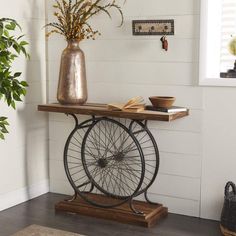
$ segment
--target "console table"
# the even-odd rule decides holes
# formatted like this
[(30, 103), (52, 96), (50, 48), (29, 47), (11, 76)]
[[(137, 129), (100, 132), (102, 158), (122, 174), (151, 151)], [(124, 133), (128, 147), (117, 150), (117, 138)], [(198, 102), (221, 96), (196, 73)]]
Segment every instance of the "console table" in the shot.
[[(38, 106), (38, 111), (64, 113), (73, 117), (75, 122), (75, 126), (67, 139), (64, 150), (64, 166), (67, 177), (74, 191), (74, 197), (62, 201), (55, 205), (56, 210), (60, 210), (70, 212), (119, 221), (126, 223), (136, 224), (147, 227), (154, 225), (158, 220), (168, 214), (167, 208), (157, 203), (150, 201), (148, 197), (148, 190), (155, 180), (157, 176), (159, 167), (159, 154), (158, 147), (154, 138), (147, 126), (148, 120), (167, 121), (172, 121), (189, 115), (189, 111), (173, 113), (166, 113), (147, 110), (140, 112), (112, 111), (108, 110), (106, 104), (95, 104), (89, 103), (81, 106), (75, 105), (47, 104)], [(90, 116), (91, 118), (80, 123), (76, 114)], [(133, 199), (142, 194), (146, 201), (138, 201)]]

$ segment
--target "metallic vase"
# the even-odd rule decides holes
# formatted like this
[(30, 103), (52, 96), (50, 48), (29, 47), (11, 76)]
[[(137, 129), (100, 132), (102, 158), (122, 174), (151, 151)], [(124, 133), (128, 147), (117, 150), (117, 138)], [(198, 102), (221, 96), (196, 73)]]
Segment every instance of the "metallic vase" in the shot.
[(57, 100), (62, 104), (76, 104), (80, 105), (84, 104), (87, 100), (87, 87), (86, 76), (85, 61), (85, 57), (83, 52), (80, 48), (78, 39), (69, 41), (67, 46), (64, 50), (61, 57), (61, 61), (59, 79), (57, 94)]

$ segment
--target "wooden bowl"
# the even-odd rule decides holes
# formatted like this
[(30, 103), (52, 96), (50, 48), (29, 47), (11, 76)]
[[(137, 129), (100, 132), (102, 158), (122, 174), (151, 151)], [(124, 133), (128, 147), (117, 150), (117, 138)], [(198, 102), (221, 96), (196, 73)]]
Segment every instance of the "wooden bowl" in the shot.
[(155, 107), (168, 108), (172, 106), (176, 99), (175, 97), (159, 96), (151, 96), (153, 97), (149, 97), (149, 99), (151, 102), (154, 108)]

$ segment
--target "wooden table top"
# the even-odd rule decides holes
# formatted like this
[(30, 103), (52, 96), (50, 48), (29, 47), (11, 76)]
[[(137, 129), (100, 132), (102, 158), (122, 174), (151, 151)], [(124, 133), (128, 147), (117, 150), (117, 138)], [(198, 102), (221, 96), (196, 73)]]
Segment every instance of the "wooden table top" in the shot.
[(136, 120), (147, 120), (168, 121), (172, 121), (189, 115), (189, 110), (182, 112), (169, 113), (163, 112), (145, 110), (140, 112), (120, 111), (110, 111), (105, 104), (88, 103), (83, 105), (62, 105), (58, 103), (53, 103), (55, 104), (50, 104), (38, 105), (38, 111), (51, 112), (57, 113), (74, 114), (100, 116), (110, 117), (125, 118)]

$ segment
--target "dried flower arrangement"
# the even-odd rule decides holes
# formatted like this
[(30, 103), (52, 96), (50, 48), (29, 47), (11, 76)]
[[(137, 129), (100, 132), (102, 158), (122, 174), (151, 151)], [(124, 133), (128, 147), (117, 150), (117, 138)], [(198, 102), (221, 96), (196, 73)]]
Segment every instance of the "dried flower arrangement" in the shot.
[(120, 13), (121, 17), (121, 26), (123, 23), (123, 14), (120, 6), (116, 2), (118, 0), (112, 0), (112, 2), (104, 4), (105, 0), (56, 0), (53, 6), (56, 10), (54, 14), (59, 22), (48, 23), (46, 26), (54, 28), (46, 34), (49, 36), (54, 33), (57, 33), (63, 35), (67, 41), (75, 39), (81, 41), (85, 39), (92, 39), (94, 40), (97, 35), (100, 35), (99, 31), (93, 30), (88, 21), (91, 18), (101, 12), (103, 12), (111, 18), (110, 12), (109, 14), (110, 9), (115, 8)]

